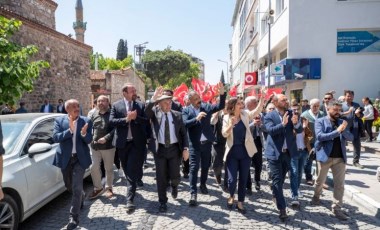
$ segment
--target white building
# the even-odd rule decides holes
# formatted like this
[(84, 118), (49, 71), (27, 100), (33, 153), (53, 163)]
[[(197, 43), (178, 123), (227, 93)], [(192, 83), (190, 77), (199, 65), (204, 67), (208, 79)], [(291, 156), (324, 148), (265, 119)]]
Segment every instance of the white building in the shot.
[[(344, 88), (355, 90), (356, 102), (365, 96), (374, 97), (380, 97), (380, 16), (380, 0), (315, 0), (311, 1), (299, 0), (236, 0), (232, 23), (233, 28), (231, 61), (232, 65), (232, 78), (234, 83), (240, 83), (240, 93), (244, 90), (243, 86), (245, 73), (258, 71), (258, 84), (264, 84), (264, 75), (268, 75), (268, 27), (268, 18), (271, 23), (270, 35), (271, 73), (270, 83), (265, 78), (266, 84), (276, 88), (281, 87), (290, 98), (321, 98), (325, 92), (333, 90), (337, 92), (336, 97), (343, 95)], [(273, 10), (273, 14), (269, 14), (269, 1)]]

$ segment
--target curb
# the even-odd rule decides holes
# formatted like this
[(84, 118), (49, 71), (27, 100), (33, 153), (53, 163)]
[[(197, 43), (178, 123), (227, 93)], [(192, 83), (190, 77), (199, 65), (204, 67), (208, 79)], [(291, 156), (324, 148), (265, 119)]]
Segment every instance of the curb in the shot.
[[(360, 207), (365, 209), (366, 210), (373, 216), (376, 218), (380, 219), (380, 203), (374, 200), (368, 196), (354, 188), (354, 187), (349, 185), (345, 185), (344, 195), (345, 199), (345, 203), (353, 201), (352, 202), (354, 203)], [(333, 179), (332, 174), (330, 171), (327, 176), (326, 181), (331, 188), (333, 188)]]

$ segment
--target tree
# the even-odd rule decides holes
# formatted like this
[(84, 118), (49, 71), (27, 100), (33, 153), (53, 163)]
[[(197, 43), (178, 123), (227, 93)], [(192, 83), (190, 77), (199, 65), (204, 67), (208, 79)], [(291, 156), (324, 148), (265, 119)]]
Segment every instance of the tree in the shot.
[(124, 42), (124, 58), (128, 57), (128, 43), (126, 39)]
[(198, 63), (192, 62), (191, 61), (189, 70), (185, 72), (180, 74), (176, 77), (170, 79), (164, 86), (166, 88), (173, 89), (182, 84), (183, 83), (185, 83), (190, 89), (191, 85), (191, 82), (192, 78), (198, 78), (200, 72), (199, 65)]
[(222, 71), (220, 79), (220, 82), (224, 84), (222, 85), (225, 85), (225, 81), (223, 69)]
[(145, 65), (145, 73), (148, 78), (152, 79), (152, 82), (157, 82), (161, 85), (165, 85), (167, 83), (172, 79), (179, 76), (180, 74), (185, 73), (190, 70), (190, 66), (191, 61), (190, 57), (186, 54), (180, 51), (174, 51), (169, 48), (162, 51), (156, 50), (158, 51), (153, 51), (147, 50), (145, 55), (143, 56), (142, 60)]
[(126, 57), (123, 56), (125, 56), (124, 51), (124, 40), (122, 39), (120, 39), (117, 47), (117, 51), (116, 60), (122, 60)]
[(33, 82), (39, 77), (39, 75), (41, 68), (49, 68), (49, 63), (43, 60), (31, 61), (33, 55), (37, 53), (38, 49), (36, 46), (30, 45), (23, 47), (11, 41), (10, 39), (14, 33), (18, 31), (22, 23), (20, 21), (13, 19), (8, 19), (0, 15), (0, 102), (4, 103), (15, 104), (20, 97), (26, 92), (31, 92), (34, 88)]

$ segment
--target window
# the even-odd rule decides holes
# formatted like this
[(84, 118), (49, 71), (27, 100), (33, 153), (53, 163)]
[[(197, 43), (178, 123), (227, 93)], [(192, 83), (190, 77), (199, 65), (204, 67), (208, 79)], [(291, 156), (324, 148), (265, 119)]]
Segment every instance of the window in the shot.
[(242, 32), (244, 28), (244, 26), (246, 22), (247, 12), (248, 12), (247, 1), (245, 1), (243, 6), (241, 10), (240, 19), (240, 32)]
[(38, 143), (45, 143), (52, 144), (54, 143), (53, 139), (54, 119), (48, 119), (50, 120), (43, 121), (36, 126), (33, 131), (29, 137), (27, 142), (24, 148), (24, 152), (27, 153), (27, 151), (33, 144)]
[(260, 9), (256, 8), (254, 16), (254, 32), (257, 32), (259, 28), (259, 10)]
[(277, 18), (279, 16), (284, 9), (284, 0), (276, 0), (276, 11), (275, 13)]
[(286, 49), (280, 53), (280, 60), (282, 60), (286, 58), (287, 56), (287, 49)]

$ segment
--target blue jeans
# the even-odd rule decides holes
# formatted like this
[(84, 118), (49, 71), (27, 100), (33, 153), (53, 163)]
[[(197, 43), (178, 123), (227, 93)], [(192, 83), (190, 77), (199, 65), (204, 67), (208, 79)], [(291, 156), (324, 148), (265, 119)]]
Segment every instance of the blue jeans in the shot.
[(207, 142), (209, 143), (202, 144), (199, 150), (193, 149), (195, 148), (191, 146), (191, 144), (189, 149), (190, 171), (189, 179), (190, 183), (190, 190), (191, 194), (197, 194), (197, 185), (198, 177), (199, 165), (201, 165), (201, 176), (200, 180), (201, 184), (206, 184), (206, 183), (208, 176), (208, 171), (211, 164), (211, 152), (212, 142)]
[(236, 184), (238, 180), (237, 175), (239, 171), (238, 195), (238, 201), (243, 203), (245, 198), (246, 192), (246, 186), (248, 178), (249, 171), (250, 169), (251, 159), (248, 154), (246, 150), (244, 145), (234, 145), (228, 154), (226, 161), (228, 176), (228, 187), (231, 197), (234, 196), (236, 189)]
[(291, 157), (290, 164), (291, 168), (290, 169), (290, 182), (291, 188), (292, 198), (298, 198), (298, 190), (301, 182), (303, 170), (308, 154), (307, 150), (302, 150), (297, 152), (299, 153)]
[(286, 202), (283, 193), (283, 185), (285, 180), (286, 172), (287, 174), (289, 167), (290, 169), (290, 157), (289, 153), (281, 153), (278, 159), (274, 160), (268, 159), (269, 167), (272, 174), (272, 183), (273, 193), (276, 199), (277, 208), (280, 210), (286, 209)]

